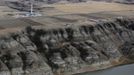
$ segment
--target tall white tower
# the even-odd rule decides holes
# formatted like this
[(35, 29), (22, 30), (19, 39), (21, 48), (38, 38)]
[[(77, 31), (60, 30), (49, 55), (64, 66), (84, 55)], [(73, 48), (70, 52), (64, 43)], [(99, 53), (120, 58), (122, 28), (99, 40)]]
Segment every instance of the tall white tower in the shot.
[(31, 15), (34, 14), (33, 11), (33, 6), (34, 0), (30, 0), (30, 13)]

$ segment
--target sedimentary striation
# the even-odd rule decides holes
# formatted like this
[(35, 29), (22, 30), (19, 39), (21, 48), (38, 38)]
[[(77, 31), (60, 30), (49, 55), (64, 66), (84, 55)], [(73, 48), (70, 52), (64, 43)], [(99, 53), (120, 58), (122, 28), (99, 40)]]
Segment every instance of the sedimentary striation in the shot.
[(47, 27), (43, 26), (39, 26), (27, 27), (25, 28), (20, 32), (11, 33), (5, 36), (1, 36), (0, 39), (0, 75), (68, 75), (85, 72), (88, 71), (93, 71), (107, 68), (123, 64), (133, 63), (134, 59), (134, 20), (132, 19), (118, 18), (110, 20), (99, 22), (93, 25), (81, 25), (77, 26), (69, 25), (63, 26), (65, 27), (51, 28), (47, 29)]

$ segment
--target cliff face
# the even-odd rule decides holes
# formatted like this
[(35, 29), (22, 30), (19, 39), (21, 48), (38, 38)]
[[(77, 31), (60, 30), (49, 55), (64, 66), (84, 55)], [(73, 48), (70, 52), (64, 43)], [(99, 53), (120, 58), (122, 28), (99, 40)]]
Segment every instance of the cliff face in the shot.
[(41, 27), (29, 27), (25, 28), (22, 32), (18, 33), (9, 34), (9, 35), (1, 37), (0, 40), (0, 75), (66, 75), (79, 73), (88, 71), (92, 71), (106, 68), (117, 65), (124, 64), (123, 60), (124, 61), (128, 63), (133, 62), (134, 54), (134, 20), (130, 19), (115, 19), (110, 21), (98, 23), (94, 25), (84, 25), (75, 27), (75, 26), (70, 25), (66, 27), (63, 28), (49, 29)]

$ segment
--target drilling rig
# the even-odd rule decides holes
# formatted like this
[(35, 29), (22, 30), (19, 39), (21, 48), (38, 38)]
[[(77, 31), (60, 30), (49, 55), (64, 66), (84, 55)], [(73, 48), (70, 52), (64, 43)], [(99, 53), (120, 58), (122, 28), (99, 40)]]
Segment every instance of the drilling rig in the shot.
[(39, 9), (38, 5), (39, 7), (38, 1), (39, 0), (20, 0), (16, 2), (10, 2), (10, 5), (8, 2), (9, 7), (16, 9), (20, 11), (26, 11), (26, 13), (19, 13), (14, 15), (13, 17), (17, 18), (26, 17), (33, 17), (42, 16), (42, 14), (40, 14), (38, 9)]

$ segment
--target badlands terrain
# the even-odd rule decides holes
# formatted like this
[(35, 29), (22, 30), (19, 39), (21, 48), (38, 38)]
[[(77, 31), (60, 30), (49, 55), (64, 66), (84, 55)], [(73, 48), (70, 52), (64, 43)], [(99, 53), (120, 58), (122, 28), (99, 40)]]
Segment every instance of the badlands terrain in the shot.
[(42, 7), (44, 8), (39, 12), (44, 16), (37, 17), (15, 18), (14, 15), (19, 14), (26, 13), (26, 11), (20, 11), (9, 7), (5, 4), (0, 6), (0, 75), (69, 75), (86, 72), (90, 71), (94, 71), (108, 68), (120, 65), (128, 64), (132, 64), (134, 61), (134, 13), (134, 4), (124, 4), (112, 2), (109, 3), (107, 2), (87, 1), (89, 2), (75, 3), (67, 3), (45, 4)]

